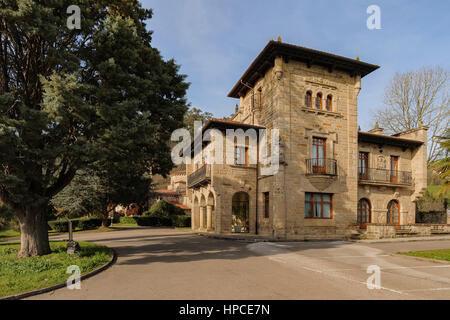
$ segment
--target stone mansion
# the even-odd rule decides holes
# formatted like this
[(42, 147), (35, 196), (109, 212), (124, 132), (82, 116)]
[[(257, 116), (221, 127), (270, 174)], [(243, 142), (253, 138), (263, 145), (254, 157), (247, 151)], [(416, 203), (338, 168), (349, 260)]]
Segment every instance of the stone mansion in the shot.
[(202, 164), (201, 160), (186, 166), (186, 194), (192, 209), (192, 230), (223, 234), (244, 233), (280, 239), (345, 239), (355, 234), (364, 234), (374, 237), (394, 236), (405, 231), (414, 233), (416, 202), (427, 186), (427, 126), (393, 135), (384, 135), (382, 129), (377, 126), (369, 132), (361, 132), (358, 126), (357, 111), (362, 78), (377, 70), (378, 66), (360, 61), (285, 43), (279, 39), (268, 43), (232, 89), (228, 96), (239, 100), (231, 120), (214, 119), (205, 124), (202, 130), (215, 129), (224, 132), (228, 129), (278, 129), (280, 138), (280, 167), (274, 175), (262, 176), (260, 163), (250, 164), (248, 160), (248, 143), (235, 146), (235, 164)]

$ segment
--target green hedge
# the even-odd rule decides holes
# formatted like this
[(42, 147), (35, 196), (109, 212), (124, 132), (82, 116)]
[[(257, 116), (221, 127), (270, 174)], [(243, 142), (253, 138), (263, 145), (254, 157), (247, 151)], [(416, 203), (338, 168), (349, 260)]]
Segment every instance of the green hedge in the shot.
[(137, 223), (135, 219), (133, 218), (135, 217), (127, 216), (123, 216), (125, 217), (120, 217), (120, 223), (122, 224), (126, 224), (137, 225)]
[(152, 205), (152, 206), (144, 215), (154, 216), (165, 217), (177, 216), (181, 215), (185, 215), (184, 211), (182, 209), (167, 202), (162, 200), (160, 200)]
[(138, 226), (146, 226), (163, 227), (161, 226), (167, 227), (171, 227), (172, 225), (172, 220), (168, 218), (155, 216), (135, 216), (134, 218)]
[[(73, 229), (78, 228), (82, 230), (90, 230), (99, 228), (102, 224), (102, 219), (98, 218), (83, 218), (81, 219), (72, 219), (72, 227)], [(49, 221), (48, 224), (51, 230), (58, 232), (67, 232), (69, 231), (68, 220), (58, 220), (54, 221)]]
[[(69, 230), (69, 225), (68, 220), (57, 220), (55, 221), (49, 221), (48, 224), (51, 230), (59, 232), (68, 232)], [(78, 227), (79, 221), (80, 220), (74, 219), (76, 220), (72, 220), (72, 228), (74, 229)]]
[(121, 217), (120, 223), (127, 224), (132, 224), (140, 226), (165, 227), (169, 227), (173, 226), (178, 227), (190, 227), (191, 223), (191, 218), (186, 215), (178, 215), (169, 217), (165, 217), (155, 216), (145, 215), (147, 216), (137, 216)]
[(178, 227), (191, 227), (191, 217), (186, 215), (178, 215), (180, 216), (176, 216), (172, 217), (172, 222), (173, 226)]
[(80, 219), (79, 222), (78, 226), (83, 230), (91, 230), (96, 229), (102, 226), (102, 219), (98, 218), (90, 218), (86, 219)]

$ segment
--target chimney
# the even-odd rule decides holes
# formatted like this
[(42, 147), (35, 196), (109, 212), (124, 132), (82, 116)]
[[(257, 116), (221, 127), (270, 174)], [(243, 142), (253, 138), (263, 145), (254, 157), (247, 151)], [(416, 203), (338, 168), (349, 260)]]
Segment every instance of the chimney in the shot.
[(375, 127), (371, 130), (367, 132), (375, 134), (380, 134), (380, 135), (382, 134), (384, 129), (379, 127), (379, 123), (377, 121), (375, 125)]

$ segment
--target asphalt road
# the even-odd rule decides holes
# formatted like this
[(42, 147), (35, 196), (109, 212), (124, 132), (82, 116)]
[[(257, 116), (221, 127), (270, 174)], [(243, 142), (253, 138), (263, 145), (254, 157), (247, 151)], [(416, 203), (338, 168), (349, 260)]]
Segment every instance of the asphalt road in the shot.
[[(187, 231), (168, 229), (135, 229), (113, 232), (75, 234), (75, 240), (97, 242), (116, 249), (119, 257), (115, 265), (100, 274), (82, 282), (81, 290), (62, 289), (29, 299), (197, 299), (205, 300), (212, 299), (413, 299), (450, 299), (450, 263), (440, 263), (395, 255), (394, 252), (441, 249), (450, 248), (450, 240), (368, 244), (344, 242), (309, 242), (253, 243), (229, 240), (211, 239), (195, 235)], [(380, 289), (368, 289), (366, 281), (372, 274), (367, 273), (368, 266), (378, 266), (380, 270)]]

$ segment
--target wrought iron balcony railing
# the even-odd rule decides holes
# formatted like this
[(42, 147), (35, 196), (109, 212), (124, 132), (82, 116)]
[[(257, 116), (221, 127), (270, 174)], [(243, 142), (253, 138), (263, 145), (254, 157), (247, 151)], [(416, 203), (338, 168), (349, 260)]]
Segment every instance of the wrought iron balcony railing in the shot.
[(306, 159), (306, 174), (313, 175), (327, 175), (336, 176), (337, 174), (337, 162), (335, 159), (317, 158), (314, 158), (310, 159)]
[(209, 183), (211, 180), (211, 166), (209, 165), (203, 165), (203, 166), (193, 173), (189, 175), (188, 174), (187, 181), (188, 188), (194, 188), (194, 187)]
[(385, 184), (385, 183), (392, 184), (397, 184), (412, 185), (412, 172), (389, 170), (385, 169), (363, 168), (359, 168), (359, 178), (360, 182), (370, 182), (374, 183), (379, 182)]

